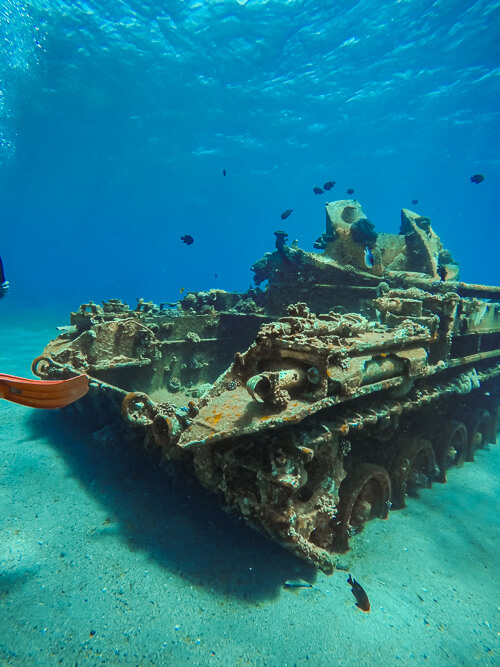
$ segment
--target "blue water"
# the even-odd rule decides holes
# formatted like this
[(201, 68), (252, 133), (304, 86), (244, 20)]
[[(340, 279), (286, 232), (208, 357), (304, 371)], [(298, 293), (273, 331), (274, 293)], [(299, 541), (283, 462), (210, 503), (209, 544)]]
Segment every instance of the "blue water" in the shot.
[[(500, 2), (441, 0), (344, 0), (333, 3), (261, 1), (145, 2), (36, 0), (29, 3), (3, 0), (0, 11), (0, 191), (1, 225), (0, 248), (12, 294), (1, 303), (4, 313), (38, 307), (63, 313), (84, 301), (120, 297), (133, 304), (138, 296), (158, 302), (178, 298), (180, 289), (246, 289), (252, 281), (251, 264), (274, 245), (273, 231), (282, 227), (280, 211), (294, 209), (284, 229), (308, 251), (324, 228), (324, 196), (313, 195), (312, 188), (332, 178), (337, 183), (327, 199), (343, 198), (350, 187), (379, 231), (398, 232), (401, 207), (409, 207), (432, 218), (433, 226), (462, 268), (463, 280), (497, 284), (499, 244), (497, 196), (499, 179), (500, 111)], [(475, 172), (486, 175), (480, 186), (468, 182)], [(179, 240), (188, 232), (196, 242), (187, 248)]]
[[(398, 233), (402, 206), (431, 218), (433, 227), (460, 264), (463, 281), (499, 284), (500, 2), (484, 0), (27, 0), (0, 0), (0, 252), (12, 291), (0, 304), (0, 371), (29, 376), (29, 363), (81, 303), (119, 297), (134, 305), (138, 297), (158, 302), (178, 300), (182, 290), (246, 290), (252, 281), (251, 264), (274, 248), (274, 230), (283, 229), (307, 251), (325, 228), (324, 201), (345, 198), (349, 187), (378, 231)], [(436, 484), (406, 509), (364, 531), (345, 561), (370, 592), (372, 611), (368, 616), (357, 609), (342, 571), (332, 577), (312, 572), (291, 555), (220, 511), (220, 504), (183, 477), (157, 471), (156, 463), (116, 442), (107, 446), (54, 415), (0, 402), (0, 664), (244, 665), (344, 667), (402, 665), (494, 665), (498, 635), (498, 585), (494, 568), (498, 547), (499, 450), (481, 453), (446, 485)], [(319, 590), (283, 591), (284, 581), (304, 576)], [(333, 191), (317, 197), (311, 189), (336, 180)], [(179, 240), (185, 233), (196, 239), (189, 248)], [(479, 186), (469, 182), (472, 174), (485, 174)], [(294, 213), (283, 223), (279, 214), (290, 207)]]

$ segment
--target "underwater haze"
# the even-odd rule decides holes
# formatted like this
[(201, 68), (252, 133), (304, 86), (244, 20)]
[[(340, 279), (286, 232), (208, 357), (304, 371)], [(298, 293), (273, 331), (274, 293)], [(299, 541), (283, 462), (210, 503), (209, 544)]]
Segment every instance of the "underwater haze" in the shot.
[[(4, 0), (0, 6), (0, 183), (1, 227), (0, 250), (12, 291), (1, 305), (5, 316), (40, 309), (63, 316), (83, 301), (122, 298), (134, 306), (138, 297), (157, 302), (178, 300), (180, 290), (226, 289), (245, 290), (252, 281), (251, 264), (274, 246), (274, 231), (283, 227), (307, 251), (325, 228), (325, 201), (345, 198), (349, 187), (378, 231), (398, 232), (402, 206), (431, 218), (433, 226), (460, 265), (463, 281), (492, 284), (498, 281), (498, 212), (500, 84), (500, 3), (486, 0), (341, 0), (336, 2), (235, 0), (125, 2), (117, 0), (59, 2), (55, 0), (23, 2)], [(318, 197), (311, 189), (331, 179), (337, 183), (331, 191)], [(294, 213), (283, 224), (279, 214), (289, 207)], [(477, 172), (486, 176), (480, 185), (469, 182)], [(184, 233), (194, 236), (190, 247), (179, 240)]]
[[(0, 400), (0, 456), (0, 667), (109, 665), (197, 667), (495, 667), (499, 665), (500, 446), (493, 445), (498, 418), (499, 290), (477, 287), (499, 284), (500, 0), (0, 0), (0, 254), (11, 290), (0, 302)], [(424, 260), (417, 250), (402, 262), (397, 241), (379, 245), (392, 264), (375, 265), (372, 227), (357, 218), (349, 233), (350, 251), (324, 259), (279, 247), (280, 229), (307, 252), (325, 231), (325, 203), (355, 198), (378, 232), (399, 233), (402, 208), (415, 212), (406, 222), (426, 232), (428, 219), (472, 288), (444, 285), (453, 261), (442, 252), (439, 267), (414, 282), (433, 294), (388, 292), (378, 280), (386, 266), (409, 269), (404, 281), (390, 279), (391, 286), (409, 288)], [(275, 253), (259, 269), (277, 289), (243, 299), (226, 294), (214, 303), (189, 295), (187, 318), (177, 317), (183, 309), (123, 316), (117, 303), (104, 319), (88, 310), (66, 324), (79, 305), (121, 298), (134, 309), (138, 299), (173, 305), (191, 292), (215, 289), (244, 292), (253, 282), (252, 265), (267, 253)], [(50, 385), (27, 379), (32, 371), (45, 380), (89, 372), (90, 391), (74, 409), (39, 409), (65, 405), (88, 389), (86, 376)], [(299, 302), (281, 323), (268, 323), (287, 304), (310, 299), (312, 311), (334, 302), (335, 312), (316, 318)], [(359, 256), (356, 267), (337, 268), (338, 258)], [(296, 266), (305, 273), (286, 284)], [(361, 315), (340, 313), (358, 304)]]

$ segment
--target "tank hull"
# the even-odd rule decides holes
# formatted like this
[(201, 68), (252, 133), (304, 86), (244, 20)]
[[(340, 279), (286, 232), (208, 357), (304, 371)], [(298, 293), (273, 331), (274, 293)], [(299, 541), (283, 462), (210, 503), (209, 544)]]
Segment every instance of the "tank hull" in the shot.
[(33, 363), (33, 373), (45, 379), (60, 379), (83, 373), (90, 377), (89, 395), (65, 410), (77, 411), (94, 430), (119, 431), (140, 442), (163, 461), (184, 461), (204, 486), (220, 497), (224, 505), (274, 540), (326, 572), (333, 572), (339, 554), (348, 550), (350, 538), (373, 518), (387, 519), (390, 508), (403, 509), (408, 496), (433, 483), (445, 482), (448, 468), (473, 460), (475, 449), (496, 441), (500, 387), (500, 308), (498, 288), (460, 283), (457, 265), (445, 251), (427, 219), (403, 210), (401, 235), (384, 235), (372, 249), (380, 264), (369, 271), (362, 267), (358, 235), (368, 229), (359, 206), (341, 201), (327, 207), (327, 230), (318, 241), (325, 252), (311, 253), (281, 245), (253, 266), (257, 283), (268, 280), (267, 290), (254, 289), (242, 295), (215, 291), (188, 294), (174, 309), (140, 301), (134, 311), (116, 299), (99, 306), (90, 302), (71, 315), (71, 322)]

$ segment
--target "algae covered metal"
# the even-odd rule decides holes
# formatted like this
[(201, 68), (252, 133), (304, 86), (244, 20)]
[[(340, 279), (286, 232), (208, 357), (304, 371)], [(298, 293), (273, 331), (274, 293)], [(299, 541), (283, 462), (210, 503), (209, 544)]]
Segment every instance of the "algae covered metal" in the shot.
[(370, 518), (387, 518), (390, 508), (404, 508), (406, 496), (423, 486), (445, 481), (448, 467), (473, 460), (475, 449), (496, 440), (500, 382), (500, 288), (460, 283), (459, 267), (433, 230), (430, 218), (402, 209), (400, 234), (378, 234), (356, 200), (345, 200), (326, 204), (326, 231), (314, 242), (315, 252), (305, 252), (294, 242), (288, 247), (286, 231), (276, 231), (276, 249), (253, 265), (256, 288), (241, 294), (213, 290), (188, 294), (179, 304), (155, 304), (141, 300), (133, 311), (120, 300), (85, 304), (71, 316), (71, 322), (32, 364), (35, 374), (45, 379), (60, 379), (83, 373), (90, 377), (90, 393), (68, 409), (80, 411), (95, 430), (119, 429), (118, 420), (127, 426), (127, 433), (167, 460), (184, 460), (204, 485), (253, 526), (326, 572), (333, 571), (338, 554), (349, 549), (349, 540)]

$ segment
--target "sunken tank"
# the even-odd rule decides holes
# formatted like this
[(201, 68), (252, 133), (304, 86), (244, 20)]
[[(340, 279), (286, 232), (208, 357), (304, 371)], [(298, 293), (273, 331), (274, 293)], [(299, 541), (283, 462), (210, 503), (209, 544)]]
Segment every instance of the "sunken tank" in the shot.
[(79, 412), (104, 438), (118, 432), (139, 440), (164, 461), (179, 460), (191, 468), (203, 486), (220, 496), (224, 505), (271, 538), (324, 571), (333, 572), (338, 554), (349, 550), (349, 540), (370, 518), (387, 518), (390, 509), (404, 508), (406, 497), (435, 482), (445, 482), (448, 468), (474, 460), (474, 450), (496, 440), (500, 385), (500, 288), (460, 283), (459, 268), (434, 231), (429, 218), (402, 209), (400, 234), (377, 234), (356, 200), (344, 200), (326, 204), (326, 230), (315, 243), (316, 252), (302, 251), (295, 242), (286, 246), (286, 232), (276, 232), (276, 249), (253, 265), (256, 288), (240, 294), (214, 290), (187, 294), (178, 304), (154, 304), (140, 300), (134, 310), (119, 300), (85, 304), (72, 314), (70, 323), (33, 363), (33, 373), (44, 379), (64, 379), (83, 372), (91, 378), (89, 395), (64, 410)]

